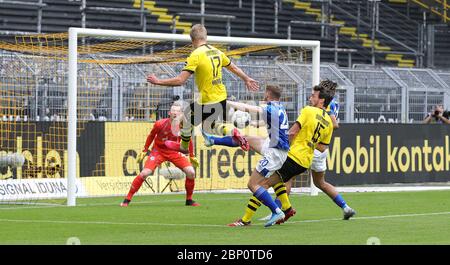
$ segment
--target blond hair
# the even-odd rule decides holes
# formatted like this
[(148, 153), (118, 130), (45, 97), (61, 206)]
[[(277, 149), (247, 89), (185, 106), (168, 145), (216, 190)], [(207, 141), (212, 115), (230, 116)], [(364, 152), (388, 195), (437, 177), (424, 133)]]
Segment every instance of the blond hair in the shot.
[(181, 111), (184, 107), (185, 106), (185, 102), (182, 100), (178, 100), (173, 102), (171, 107), (180, 107)]
[(190, 32), (190, 36), (192, 41), (201, 40), (205, 40), (206, 42), (207, 36), (207, 31), (205, 27), (201, 24), (197, 24), (193, 25)]

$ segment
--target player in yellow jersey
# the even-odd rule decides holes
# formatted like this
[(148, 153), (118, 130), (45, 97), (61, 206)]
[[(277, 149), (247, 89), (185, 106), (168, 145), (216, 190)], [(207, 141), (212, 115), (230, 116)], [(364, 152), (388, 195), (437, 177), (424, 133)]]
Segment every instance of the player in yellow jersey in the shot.
[(167, 86), (182, 86), (193, 73), (199, 92), (199, 97), (198, 102), (193, 102), (185, 111), (185, 117), (190, 117), (190, 123), (186, 122), (188, 126), (183, 126), (181, 133), (181, 143), (167, 142), (166, 146), (171, 149), (187, 152), (193, 128), (201, 123), (206, 132), (213, 133), (225, 136), (231, 134), (244, 150), (249, 150), (249, 145), (246, 139), (241, 135), (237, 129), (231, 126), (228, 128), (223, 124), (227, 121), (226, 112), (226, 107), (227, 91), (225, 86), (222, 81), (222, 68), (224, 67), (239, 77), (244, 81), (247, 88), (251, 91), (256, 91), (260, 88), (258, 82), (248, 76), (237, 66), (221, 51), (212, 46), (207, 43), (207, 30), (202, 24), (196, 24), (191, 28), (190, 35), (194, 50), (187, 59), (185, 67), (177, 77), (166, 79), (158, 79), (153, 73), (147, 77), (147, 81), (153, 84)]
[[(326, 161), (326, 153), (322, 153), (316, 150), (315, 149), (313, 159), (311, 165), (311, 173), (314, 184), (334, 201), (338, 207), (342, 208), (344, 212), (344, 219), (347, 220), (352, 217), (355, 213), (355, 211), (350, 209), (349, 207), (336, 190), (332, 185), (325, 181), (325, 172), (327, 168)], [(326, 109), (326, 110), (332, 121), (334, 130), (339, 129), (339, 124), (337, 118), (339, 111), (339, 104), (335, 96)], [(285, 183), (287, 195), (291, 194), (290, 193), (290, 189), (292, 185), (292, 179)], [(323, 81), (325, 86), (334, 87), (338, 85), (333, 82), (329, 81)], [(268, 220), (272, 217), (270, 213), (269, 215), (265, 217), (259, 220)], [(275, 201), (280, 208), (281, 206), (281, 202), (277, 199)], [(292, 216), (296, 212), (285, 213)]]
[[(317, 150), (314, 150), (314, 155), (311, 166), (311, 173), (313, 180), (315, 186), (316, 186), (331, 198), (335, 203), (339, 207), (343, 210), (344, 220), (347, 220), (354, 216), (357, 213), (351, 208), (350, 208), (342, 197), (337, 191), (335, 187), (326, 181), (325, 180), (325, 172), (327, 168), (326, 160), (327, 156), (328, 149), (322, 153)], [(337, 98), (333, 98), (326, 110), (332, 121), (333, 125), (333, 129), (340, 128), (337, 119), (339, 109), (339, 105), (336, 99)], [(331, 83), (332, 87), (337, 85), (335, 83)]]
[[(283, 220), (276, 222), (278, 224), (282, 223), (286, 221), (295, 214), (286, 192), (286, 188), (284, 184), (294, 177), (304, 172), (311, 167), (315, 154), (322, 159), (326, 159), (327, 149), (332, 137), (333, 127), (333, 123), (326, 110), (327, 107), (335, 95), (336, 84), (328, 80), (324, 80), (318, 85), (314, 87), (311, 95), (309, 99), (310, 105), (303, 108), (300, 113), (299, 117), (289, 131), (289, 135), (290, 149), (286, 160), (281, 168), (262, 184), (264, 188), (274, 187), (277, 197), (281, 202), (281, 209), (286, 212)], [(354, 210), (347, 206), (344, 210), (344, 219), (348, 219), (355, 214)], [(256, 200), (252, 204), (253, 211), (248, 215), (252, 215), (260, 205), (262, 203)], [(242, 219), (238, 221), (240, 227), (251, 224)], [(340, 200), (345, 204), (341, 196), (336, 192), (337, 196), (334, 200)], [(328, 184), (328, 189), (336, 191), (332, 185)]]
[[(324, 176), (324, 172), (326, 168), (326, 159), (328, 150), (328, 146), (331, 140), (333, 129), (336, 126), (327, 111), (328, 106), (332, 101), (336, 90), (337, 84), (329, 80), (324, 80), (319, 85), (314, 87), (313, 93), (310, 98), (310, 106), (303, 108), (297, 121), (291, 128), (289, 132), (291, 140), (291, 148), (284, 166), (277, 172), (285, 183), (293, 177), (298, 175), (310, 168), (314, 171), (313, 178), (315, 185), (330, 197), (337, 205), (343, 209), (344, 220), (347, 220), (357, 214), (353, 209), (349, 207), (333, 185), (325, 181)], [(284, 222), (292, 216), (286, 215)]]
[[(277, 196), (281, 203), (281, 209), (284, 213), (284, 217), (275, 222), (279, 224), (284, 222), (295, 214), (286, 191), (286, 187), (284, 183), (289, 181), (293, 177), (305, 172), (311, 165), (314, 154), (314, 150), (318, 149), (321, 153), (325, 153), (333, 132), (333, 124), (325, 109), (333, 98), (336, 87), (328, 87), (325, 82), (321, 82), (318, 86), (314, 86), (313, 91), (309, 99), (310, 106), (305, 107), (301, 110), (300, 115), (294, 125), (288, 131), (290, 147), (286, 160), (281, 167), (272, 175), (259, 183), (262, 191), (266, 190), (270, 187), (273, 187)], [(261, 200), (254, 196), (249, 203), (251, 207), (251, 211), (247, 211), (243, 218), (233, 223), (233, 226), (245, 226), (250, 225), (249, 221), (258, 208), (261, 206)], [(272, 212), (269, 222), (277, 216)], [(269, 198), (264, 198), (266, 204)]]

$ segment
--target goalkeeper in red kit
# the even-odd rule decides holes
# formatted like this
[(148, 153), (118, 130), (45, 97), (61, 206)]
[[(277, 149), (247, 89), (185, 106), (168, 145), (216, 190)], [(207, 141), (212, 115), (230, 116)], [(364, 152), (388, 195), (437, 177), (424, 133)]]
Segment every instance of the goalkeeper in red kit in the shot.
[[(189, 145), (189, 158), (181, 152), (170, 150), (164, 145), (165, 141), (173, 141), (178, 142), (181, 140), (180, 133), (180, 121), (182, 120), (183, 112), (183, 106), (181, 102), (174, 102), (169, 111), (169, 118), (163, 119), (156, 121), (150, 133), (147, 138), (143, 151), (137, 156), (137, 162), (140, 163), (148, 155), (144, 168), (132, 183), (128, 194), (121, 204), (122, 207), (127, 207), (131, 201), (133, 196), (140, 188), (147, 177), (154, 173), (155, 169), (163, 162), (168, 161), (172, 163), (186, 174), (185, 184), (186, 194), (186, 206), (201, 206), (197, 202), (193, 201), (192, 197), (195, 184), (195, 173), (194, 166), (198, 168), (198, 163), (193, 152), (192, 140)], [(149, 147), (153, 141), (154, 144), (149, 154)]]

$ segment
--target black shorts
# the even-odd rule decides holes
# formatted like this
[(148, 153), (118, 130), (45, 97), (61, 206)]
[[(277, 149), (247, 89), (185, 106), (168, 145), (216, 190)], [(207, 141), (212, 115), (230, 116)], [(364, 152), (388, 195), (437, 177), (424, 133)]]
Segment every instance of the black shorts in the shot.
[(292, 177), (294, 177), (303, 173), (308, 169), (306, 168), (305, 168), (300, 165), (288, 156), (286, 160), (283, 164), (282, 166), (277, 172), (281, 179), (285, 182), (289, 181)]
[(193, 126), (196, 126), (202, 123), (206, 120), (211, 121), (211, 128), (214, 128), (215, 124), (219, 122), (224, 124), (227, 120), (227, 111), (226, 106), (227, 108), (226, 100), (217, 103), (201, 105), (196, 102), (190, 104), (190, 121)]

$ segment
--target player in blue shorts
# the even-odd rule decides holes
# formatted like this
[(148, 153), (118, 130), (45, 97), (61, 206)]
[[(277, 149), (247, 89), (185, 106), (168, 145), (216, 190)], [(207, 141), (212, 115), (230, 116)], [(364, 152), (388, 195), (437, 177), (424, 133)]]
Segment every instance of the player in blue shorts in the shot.
[[(267, 227), (272, 225), (278, 221), (282, 221), (286, 214), (291, 214), (296, 211), (291, 207), (290, 209), (283, 209), (275, 204), (270, 195), (264, 187), (264, 183), (276, 170), (280, 169), (287, 157), (287, 153), (289, 149), (288, 131), (289, 127), (288, 118), (284, 107), (280, 104), (281, 90), (278, 86), (266, 86), (265, 99), (267, 106), (263, 107), (228, 101), (228, 104), (232, 107), (239, 110), (251, 112), (260, 113), (262, 116), (267, 128), (269, 137), (253, 136), (246, 136), (251, 148), (263, 156), (252, 173), (247, 187), (254, 193), (248, 202), (244, 216), (240, 219), (228, 226), (242, 226), (249, 225), (254, 214), (261, 204), (267, 205), (272, 212), (271, 216), (265, 225)], [(220, 137), (204, 134), (206, 146), (219, 145), (236, 147), (240, 144), (230, 136)], [(281, 182), (273, 187), (278, 197), (287, 196), (285, 184)]]

